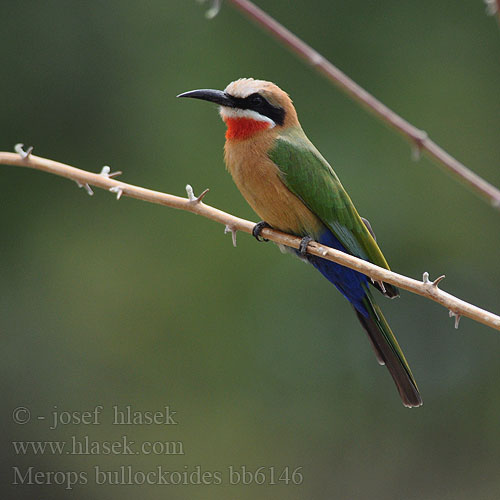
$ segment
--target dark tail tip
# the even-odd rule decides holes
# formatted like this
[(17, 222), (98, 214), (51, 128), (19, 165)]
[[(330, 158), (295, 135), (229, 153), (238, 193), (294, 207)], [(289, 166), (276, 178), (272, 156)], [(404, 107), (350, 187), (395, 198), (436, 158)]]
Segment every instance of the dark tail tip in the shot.
[[(359, 311), (355, 310), (359, 320), (367, 333), (374, 349), (379, 362), (386, 365), (394, 381), (400, 395), (403, 405), (410, 408), (422, 406), (423, 402), (414, 379), (408, 366), (405, 359), (398, 354), (399, 346), (387, 323), (379, 311), (380, 317), (378, 323), (372, 316), (366, 317)], [(378, 314), (374, 310), (373, 314)], [(394, 342), (394, 347), (390, 345)]]

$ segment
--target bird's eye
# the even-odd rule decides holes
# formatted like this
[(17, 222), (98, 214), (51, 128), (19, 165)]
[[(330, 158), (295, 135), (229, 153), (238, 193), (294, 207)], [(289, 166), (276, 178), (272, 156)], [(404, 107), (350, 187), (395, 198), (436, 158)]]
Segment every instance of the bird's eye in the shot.
[(249, 101), (252, 106), (258, 106), (263, 104), (264, 102), (264, 98), (258, 94), (254, 94), (249, 97)]

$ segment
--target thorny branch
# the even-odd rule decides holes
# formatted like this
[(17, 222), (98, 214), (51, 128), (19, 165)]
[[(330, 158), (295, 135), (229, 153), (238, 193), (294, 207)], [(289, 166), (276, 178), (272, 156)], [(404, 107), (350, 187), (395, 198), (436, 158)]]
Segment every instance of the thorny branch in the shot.
[[(233, 235), (233, 244), (236, 243), (236, 232), (241, 231), (251, 234), (255, 223), (239, 218), (203, 203), (207, 190), (196, 198), (190, 185), (186, 186), (188, 199), (129, 184), (112, 179), (121, 172), (111, 173), (109, 167), (103, 167), (100, 173), (93, 173), (58, 162), (33, 155), (32, 148), (25, 153), (21, 145), (16, 145), (16, 153), (0, 152), (0, 164), (27, 167), (67, 178), (86, 188), (88, 193), (92, 193), (90, 185), (104, 189), (116, 194), (118, 200), (121, 196), (133, 198), (195, 213), (220, 223)], [(437, 287), (444, 277), (444, 275), (430, 282), (428, 273), (424, 273), (422, 282), (387, 270), (363, 260), (312, 241), (307, 247), (308, 253), (327, 259), (363, 273), (373, 280), (387, 282), (414, 293), (428, 298), (446, 307), (455, 318), (455, 327), (458, 327), (458, 321), (462, 315), (500, 331), (500, 317), (492, 313), (457, 298)], [(262, 236), (279, 244), (298, 249), (302, 239), (266, 227), (262, 232)]]
[[(426, 132), (417, 128), (405, 120), (364, 89), (310, 46), (249, 0), (227, 0), (234, 6), (280, 41), (292, 51), (311, 65), (352, 98), (400, 133), (413, 144), (413, 159), (419, 159), (421, 150), (425, 152), (450, 174), (490, 202), (493, 207), (500, 209), (500, 190), (476, 174), (452, 156), (430, 139)], [(212, 5), (207, 14), (208, 17), (214, 17), (220, 9), (221, 0), (210, 0)], [(498, 7), (500, 0), (486, 0), (492, 10), (498, 13)]]

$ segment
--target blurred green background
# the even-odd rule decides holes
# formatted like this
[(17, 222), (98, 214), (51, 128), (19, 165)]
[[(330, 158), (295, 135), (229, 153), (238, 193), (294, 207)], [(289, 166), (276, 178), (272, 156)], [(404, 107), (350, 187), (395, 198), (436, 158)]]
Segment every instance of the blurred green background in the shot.
[[(93, 198), (67, 180), (26, 169), (0, 166), (0, 296), (3, 498), (238, 499), (495, 499), (500, 497), (500, 334), (464, 317), (457, 332), (445, 308), (404, 291), (399, 301), (379, 300), (408, 357), (424, 398), (422, 409), (404, 409), (387, 371), (377, 366), (372, 350), (347, 301), (312, 268), (240, 233), (236, 250), (221, 226), (197, 216), (125, 198), (117, 202), (113, 195), (97, 189)], [(272, 80), (291, 94), (307, 135), (335, 167), (361, 214), (369, 218), (392, 269), (412, 277), (447, 275), (442, 288), (487, 309), (500, 312), (499, 277), (500, 214), (425, 159), (413, 163), (410, 146), (226, 4), (213, 22), (203, 18), (206, 8), (191, 1), (25, 2), (2, 1), (0, 150), (11, 150), (16, 142), (34, 145), (36, 154), (97, 172), (105, 165), (124, 172), (121, 180), (182, 196), (189, 182), (197, 192), (211, 188), (205, 202), (239, 216), (257, 220), (225, 172), (222, 155), (225, 128), (211, 104), (176, 100), (177, 93), (197, 88), (221, 88), (240, 76)], [(492, 183), (500, 187), (500, 31), (481, 1), (360, 2), (278, 0), (258, 3), (375, 95)], [(119, 440), (125, 434), (131, 441), (182, 441), (185, 455), (16, 455), (11, 441), (89, 439), (97, 441)], [(136, 471), (221, 471), (223, 485), (96, 485), (93, 467), (111, 471), (129, 465)], [(229, 485), (228, 466), (243, 467), (253, 471), (302, 467), (303, 484)], [(112, 405), (147, 411), (173, 409), (177, 425), (112, 426)], [(87, 474), (87, 485), (14, 485), (14, 465), (21, 471), (79, 471)], [(70, 424), (49, 430), (51, 411), (91, 411), (98, 405), (104, 406), (99, 425)], [(22, 405), (33, 414), (28, 425), (15, 425), (11, 412)]]

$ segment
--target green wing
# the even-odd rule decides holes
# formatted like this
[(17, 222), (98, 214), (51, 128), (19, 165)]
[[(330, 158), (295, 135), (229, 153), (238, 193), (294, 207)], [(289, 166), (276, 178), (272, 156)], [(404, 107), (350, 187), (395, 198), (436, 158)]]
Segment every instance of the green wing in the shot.
[(270, 158), (278, 167), (281, 173), (283, 182), (291, 192), (298, 196), (309, 209), (318, 216), (321, 220), (333, 233), (349, 253), (384, 268), (390, 269), (374, 238), (357, 212), (352, 202), (332, 168), (305, 135), (301, 127), (289, 129), (278, 137), (273, 147), (268, 154)]

